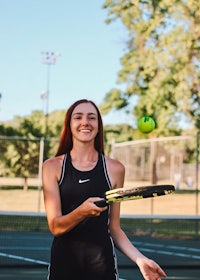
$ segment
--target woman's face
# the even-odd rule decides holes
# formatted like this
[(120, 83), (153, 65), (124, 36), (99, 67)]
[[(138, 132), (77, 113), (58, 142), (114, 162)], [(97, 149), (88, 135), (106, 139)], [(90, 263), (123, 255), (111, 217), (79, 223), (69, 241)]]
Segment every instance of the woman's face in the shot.
[(72, 113), (70, 125), (72, 134), (73, 142), (76, 140), (82, 142), (89, 142), (94, 141), (95, 138), (98, 132), (98, 116), (96, 108), (90, 103), (81, 103), (74, 109)]

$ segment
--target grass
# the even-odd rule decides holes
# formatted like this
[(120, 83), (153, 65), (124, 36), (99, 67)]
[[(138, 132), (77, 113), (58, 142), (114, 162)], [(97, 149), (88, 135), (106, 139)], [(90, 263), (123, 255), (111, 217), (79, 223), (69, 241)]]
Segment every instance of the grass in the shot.
[[(10, 191), (15, 190), (23, 190), (24, 188), (24, 186), (18, 186), (20, 185), (15, 186), (14, 185), (10, 186), (0, 186), (0, 190), (6, 190)], [(38, 190), (38, 186), (28, 186), (28, 190)]]

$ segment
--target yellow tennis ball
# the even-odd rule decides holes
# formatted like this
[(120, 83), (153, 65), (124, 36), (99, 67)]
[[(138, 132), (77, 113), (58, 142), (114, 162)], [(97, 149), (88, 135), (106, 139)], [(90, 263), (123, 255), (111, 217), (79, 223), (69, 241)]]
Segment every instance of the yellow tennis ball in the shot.
[(148, 116), (145, 116), (141, 118), (138, 121), (138, 128), (141, 132), (145, 133), (149, 133), (153, 131), (155, 127), (155, 123), (154, 119)]

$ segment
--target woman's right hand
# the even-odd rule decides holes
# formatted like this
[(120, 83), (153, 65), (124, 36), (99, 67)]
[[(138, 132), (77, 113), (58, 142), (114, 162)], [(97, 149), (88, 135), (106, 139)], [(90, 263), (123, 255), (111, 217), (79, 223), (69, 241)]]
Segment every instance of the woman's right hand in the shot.
[(84, 201), (79, 207), (79, 211), (81, 211), (81, 214), (87, 218), (88, 217), (94, 217), (98, 216), (103, 212), (106, 210), (107, 210), (107, 206), (103, 207), (98, 207), (94, 202), (102, 200), (102, 198), (98, 197), (91, 197)]

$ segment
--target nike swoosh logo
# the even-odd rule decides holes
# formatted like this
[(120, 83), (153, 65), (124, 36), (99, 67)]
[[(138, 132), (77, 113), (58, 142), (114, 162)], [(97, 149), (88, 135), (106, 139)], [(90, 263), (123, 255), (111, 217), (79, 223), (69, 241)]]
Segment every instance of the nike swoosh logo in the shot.
[(83, 179), (85, 180), (79, 179), (79, 183), (84, 183), (90, 181), (90, 179)]

